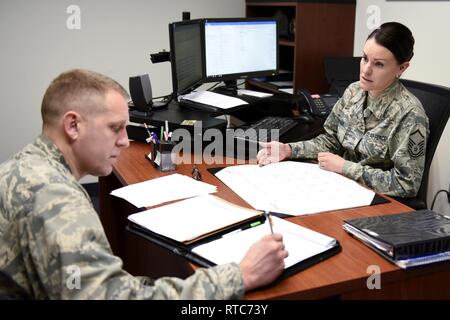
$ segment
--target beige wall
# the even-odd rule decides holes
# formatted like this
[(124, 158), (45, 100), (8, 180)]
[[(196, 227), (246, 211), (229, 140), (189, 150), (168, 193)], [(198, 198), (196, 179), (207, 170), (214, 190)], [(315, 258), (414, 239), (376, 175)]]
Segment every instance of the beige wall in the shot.
[[(412, 59), (410, 68), (404, 74), (404, 78), (446, 86), (450, 88), (450, 61), (449, 57), (450, 51), (450, 1), (396, 1), (374, 0), (357, 0), (357, 7), (355, 29), (355, 40), (354, 55), (361, 55), (364, 42), (371, 29), (372, 23), (377, 21), (377, 11), (381, 22), (396, 21), (406, 24), (412, 31), (416, 41), (414, 58)], [(433, 160), (430, 172), (428, 195), (428, 203), (430, 207), (434, 194), (440, 189), (448, 190), (450, 178), (450, 126), (448, 123)], [(450, 208), (445, 194), (439, 194), (434, 209), (439, 212), (450, 213)]]

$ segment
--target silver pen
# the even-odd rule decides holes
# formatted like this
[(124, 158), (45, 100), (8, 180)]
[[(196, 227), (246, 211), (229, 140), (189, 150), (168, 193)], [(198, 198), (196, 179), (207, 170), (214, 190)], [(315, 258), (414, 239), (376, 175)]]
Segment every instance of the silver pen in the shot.
[(269, 223), (271, 234), (274, 234), (273, 230), (273, 226), (272, 217), (270, 213), (271, 212), (265, 211), (265, 216)]

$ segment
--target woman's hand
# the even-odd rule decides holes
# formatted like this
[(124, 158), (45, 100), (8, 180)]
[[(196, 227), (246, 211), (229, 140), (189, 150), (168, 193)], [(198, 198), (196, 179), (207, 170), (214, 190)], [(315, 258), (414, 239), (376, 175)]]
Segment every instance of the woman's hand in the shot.
[(333, 154), (329, 152), (322, 152), (318, 153), (318, 163), (320, 168), (329, 171), (335, 172), (341, 174), (342, 174), (343, 168), (345, 161), (343, 158), (337, 155)]
[(271, 141), (273, 142), (265, 143), (261, 142), (260, 145), (261, 148), (257, 155), (257, 161), (260, 166), (263, 166), (272, 163), (278, 162), (290, 157), (292, 151), (289, 145), (281, 143), (276, 141)]

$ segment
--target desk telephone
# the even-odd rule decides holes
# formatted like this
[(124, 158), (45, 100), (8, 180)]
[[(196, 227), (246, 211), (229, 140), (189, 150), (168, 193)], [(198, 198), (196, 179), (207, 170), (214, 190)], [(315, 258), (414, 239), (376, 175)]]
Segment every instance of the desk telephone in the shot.
[(329, 115), (332, 109), (335, 104), (339, 99), (338, 95), (332, 94), (325, 94), (321, 95), (317, 94), (311, 95), (307, 90), (301, 89), (300, 92), (305, 98), (309, 107), (311, 114), (314, 115), (325, 118)]

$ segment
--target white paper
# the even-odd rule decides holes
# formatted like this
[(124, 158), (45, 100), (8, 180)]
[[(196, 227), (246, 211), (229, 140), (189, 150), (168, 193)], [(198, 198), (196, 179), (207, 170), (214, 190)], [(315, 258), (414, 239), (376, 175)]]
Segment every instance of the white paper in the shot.
[(188, 100), (204, 104), (209, 105), (223, 109), (227, 109), (244, 104), (249, 104), (241, 99), (208, 91), (199, 91), (197, 92), (192, 92), (181, 97), (181, 99)]
[(352, 180), (335, 173), (321, 169), (315, 164), (288, 161), (284, 161), (261, 167), (257, 165), (246, 165), (227, 167), (216, 173), (217, 177), (236, 193), (256, 209), (288, 214), (293, 215), (300, 215), (347, 208), (370, 205), (375, 193)]
[(125, 199), (137, 207), (144, 207), (153, 206), (165, 202), (197, 196), (217, 192), (217, 187), (200, 181), (195, 180), (190, 177), (176, 173), (170, 175), (126, 186), (112, 191), (111, 195)]
[[(272, 217), (274, 233), (279, 233), (283, 235), (283, 242), (289, 255), (285, 260), (285, 269), (310, 257), (323, 252), (335, 244), (335, 239), (322, 234), (276, 217)], [(267, 221), (263, 224), (240, 232), (234, 232), (224, 236), (217, 240), (195, 247), (192, 251), (218, 265), (231, 262), (239, 263), (242, 259), (250, 246), (259, 240), (264, 236), (270, 233), (270, 228)]]
[(281, 88), (283, 89), (278, 89), (278, 90), (289, 94), (293, 94), (293, 88)]
[(202, 235), (250, 218), (258, 214), (256, 211), (236, 206), (211, 195), (204, 195), (167, 205), (130, 215), (128, 219), (154, 232), (159, 234), (181, 242), (189, 241)]
[(238, 89), (237, 93), (239, 94), (237, 95), (246, 95), (258, 97), (262, 98), (267, 97), (273, 96), (273, 94), (262, 92), (245, 89)]

